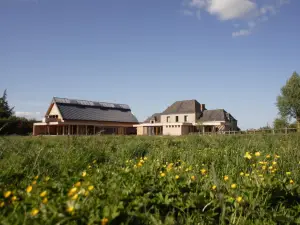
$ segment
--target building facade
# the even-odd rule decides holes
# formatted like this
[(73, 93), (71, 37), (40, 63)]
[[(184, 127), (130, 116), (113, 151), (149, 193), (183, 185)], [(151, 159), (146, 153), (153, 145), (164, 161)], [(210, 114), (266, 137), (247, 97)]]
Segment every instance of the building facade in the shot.
[(142, 123), (133, 126), (137, 128), (137, 135), (175, 135), (173, 136), (185, 135), (196, 132), (215, 132), (234, 131), (238, 131), (237, 121), (231, 114), (226, 112), (224, 109), (208, 110), (205, 108), (205, 104), (201, 104), (195, 100), (187, 100), (183, 101), (177, 101), (170, 106), (164, 111), (161, 113), (156, 113), (151, 116)]
[(129, 106), (125, 104), (118, 104), (101, 102), (60, 98), (54, 97), (50, 105), (42, 122), (35, 123), (33, 127), (33, 135), (83, 135), (106, 134), (116, 134), (121, 135), (136, 134), (136, 129), (133, 125), (139, 124), (137, 118), (133, 115)]

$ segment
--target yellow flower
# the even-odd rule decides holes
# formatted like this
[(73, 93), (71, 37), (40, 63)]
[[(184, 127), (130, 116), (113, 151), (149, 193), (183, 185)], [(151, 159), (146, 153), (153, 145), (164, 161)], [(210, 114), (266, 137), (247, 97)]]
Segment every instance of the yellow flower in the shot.
[(26, 192), (29, 193), (32, 191), (32, 186), (31, 185), (26, 188)]
[(140, 161), (137, 165), (139, 167), (141, 167), (143, 165)]
[(266, 166), (262, 166), (262, 170), (265, 170), (266, 168)]
[(286, 175), (291, 175), (291, 172), (286, 172)]
[(40, 193), (40, 197), (45, 197), (47, 195), (47, 191), (44, 191)]
[(227, 181), (229, 178), (226, 174), (224, 177), (224, 181)]
[(32, 183), (34, 186), (37, 182), (38, 181), (33, 181)]
[(82, 177), (85, 177), (87, 175), (86, 171), (83, 171), (82, 173)]
[(231, 184), (231, 188), (234, 189), (238, 186), (235, 184)]
[(94, 189), (94, 186), (92, 185), (88, 187), (88, 190), (91, 191)]
[(176, 175), (175, 178), (176, 180), (179, 179), (179, 175)]
[(33, 178), (36, 180), (40, 177), (38, 175)]
[(95, 160), (93, 161), (94, 165), (97, 161)]
[(77, 189), (78, 188), (74, 187), (70, 189), (68, 193), (68, 195), (69, 197), (76, 193)]
[(289, 182), (290, 184), (294, 184), (294, 180), (293, 182), (292, 178)]
[(50, 177), (48, 175), (45, 179), (45, 181), (49, 181), (50, 179)]
[(1, 208), (5, 206), (5, 202), (0, 202), (0, 208)]
[(195, 175), (191, 176), (191, 180), (193, 180), (193, 181), (197, 178), (194, 176)]
[(88, 165), (88, 169), (92, 168), (91, 167), (91, 165)]
[(242, 196), (241, 198), (240, 196), (236, 198), (236, 200), (239, 204), (240, 203), (243, 201)]
[(69, 206), (67, 209), (68, 214), (69, 213), (72, 213), (74, 211), (74, 207), (73, 206)]
[(79, 180), (77, 183), (76, 182), (74, 186), (76, 187), (80, 187), (81, 186), (81, 182)]
[(14, 195), (11, 199), (12, 201), (16, 201), (17, 199), (16, 195), (15, 197)]
[(146, 157), (144, 157), (145, 162), (148, 158)]
[(244, 173), (242, 172), (241, 171), (240, 176), (244, 176)]
[(205, 169), (202, 169), (200, 170), (202, 175), (205, 175), (206, 171)]
[(259, 152), (255, 152), (255, 156), (258, 157), (262, 154)]
[(89, 195), (89, 191), (85, 191), (84, 194), (85, 198), (86, 197)]
[(275, 153), (275, 158), (280, 158), (280, 156), (276, 154)]
[(247, 173), (246, 172), (245, 176), (248, 177), (251, 175)]
[(107, 218), (103, 218), (102, 220), (101, 218), (101, 225), (106, 225), (108, 223), (108, 219)]
[(270, 158), (271, 157), (269, 153), (267, 156), (266, 154), (266, 158)]
[(46, 196), (42, 201), (42, 203), (47, 204), (48, 200)]
[(246, 152), (245, 156), (244, 154), (244, 158), (246, 158), (250, 160), (252, 157), (250, 153), (249, 152)]
[(275, 165), (278, 163), (274, 161), (273, 160), (272, 164)]
[(34, 208), (31, 212), (31, 216), (36, 216), (39, 212), (39, 210), (35, 208), (35, 210)]
[(214, 184), (212, 187), (212, 190), (216, 190), (217, 188), (216, 184), (215, 186)]
[(166, 174), (164, 173), (159, 174), (162, 176), (160, 177), (165, 177)]
[(274, 168), (271, 166), (267, 169), (272, 170)]
[(4, 194), (4, 198), (8, 198), (12, 193), (11, 191), (6, 191)]
[(76, 200), (78, 198), (78, 194), (75, 194), (72, 198), (72, 200)]
[(261, 174), (257, 175), (260, 177), (263, 177), (263, 175)]

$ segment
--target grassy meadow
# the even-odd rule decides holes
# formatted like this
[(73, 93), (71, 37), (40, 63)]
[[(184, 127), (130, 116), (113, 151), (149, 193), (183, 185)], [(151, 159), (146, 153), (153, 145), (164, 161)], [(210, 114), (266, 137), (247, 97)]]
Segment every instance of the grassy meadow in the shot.
[(94, 137), (0, 137), (0, 224), (152, 224), (156, 225), (167, 224), (300, 224), (300, 136), (296, 134), (283, 135), (211, 136), (161, 137), (112, 136)]

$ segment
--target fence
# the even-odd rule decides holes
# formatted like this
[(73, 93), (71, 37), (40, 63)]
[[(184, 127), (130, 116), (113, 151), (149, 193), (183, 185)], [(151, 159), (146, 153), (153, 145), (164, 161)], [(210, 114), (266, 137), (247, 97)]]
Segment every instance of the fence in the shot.
[(195, 133), (193, 134), (206, 135), (234, 135), (259, 134), (274, 134), (272, 135), (279, 134), (286, 134), (296, 133), (298, 129), (294, 128), (284, 128), (282, 129), (264, 129), (254, 130), (236, 131), (227, 131), (209, 132), (203, 132)]

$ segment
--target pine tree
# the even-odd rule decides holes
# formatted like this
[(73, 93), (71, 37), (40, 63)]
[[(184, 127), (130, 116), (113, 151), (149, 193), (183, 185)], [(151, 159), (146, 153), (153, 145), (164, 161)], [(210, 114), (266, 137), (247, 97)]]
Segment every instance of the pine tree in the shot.
[(5, 90), (2, 97), (0, 99), (0, 118), (8, 118), (12, 116), (14, 112), (13, 113), (13, 108), (10, 107), (7, 100), (7, 91)]

